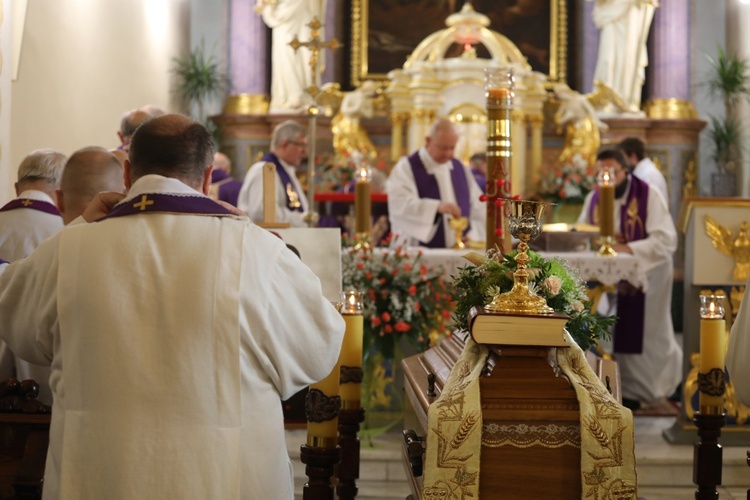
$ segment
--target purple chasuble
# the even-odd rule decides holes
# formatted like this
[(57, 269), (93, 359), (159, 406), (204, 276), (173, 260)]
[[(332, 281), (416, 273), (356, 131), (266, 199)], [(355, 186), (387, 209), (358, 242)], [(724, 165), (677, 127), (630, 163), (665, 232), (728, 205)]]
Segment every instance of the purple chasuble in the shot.
[(472, 169), (471, 171), (475, 180), (481, 189), (482, 193), (486, 194), (487, 185), (487, 180), (485, 174), (479, 170)]
[[(618, 320), (615, 326), (613, 347), (615, 353), (640, 354), (643, 350), (643, 344), (645, 313), (645, 294), (625, 281), (620, 281), (618, 285), (617, 308)], [(648, 236), (645, 229), (647, 217), (648, 195), (649, 187), (647, 183), (630, 174), (630, 187), (628, 196), (620, 211), (620, 229), (626, 242), (641, 240)], [(599, 190), (593, 194), (588, 216), (591, 224), (599, 221), (595, 216), (599, 200)]]
[(56, 206), (51, 203), (44, 201), (26, 198), (19, 198), (11, 201), (5, 205), (0, 210), (0, 212), (23, 208), (36, 210), (53, 215), (62, 216)]
[[(418, 153), (417, 151), (408, 157), (420, 198), (427, 198), (441, 200), (441, 195), (436, 177), (428, 173)], [(452, 158), (451, 178), (457, 203), (461, 210), (462, 216), (470, 218), (470, 192), (467, 178), (462, 162)], [(443, 214), (438, 214), (437, 221), (438, 225), (434, 237), (428, 242), (419, 242), (424, 246), (431, 248), (446, 248), (445, 233), (443, 222)], [(470, 228), (470, 223), (463, 232), (464, 236)]]
[(216, 199), (227, 202), (236, 207), (238, 202), (239, 193), (243, 184), (231, 177), (227, 172), (215, 168), (212, 172), (212, 177), (211, 194), (215, 194), (215, 198), (211, 195), (212, 199)]
[(5, 260), (1, 259), (0, 260), (0, 265), (5, 264), (9, 264), (9, 262)]
[(117, 217), (147, 213), (161, 213), (224, 217), (225, 216), (235, 216), (228, 210), (206, 196), (156, 193), (139, 194), (136, 198), (117, 204), (109, 214), (100, 220)]
[[(274, 163), (277, 173), (281, 180), (284, 190), (286, 198), (286, 206), (289, 210), (294, 211), (303, 212), (302, 204), (298, 201), (302, 199), (302, 194), (297, 191), (294, 184), (278, 158), (273, 152), (268, 152), (261, 160), (261, 161)], [(290, 189), (297, 194), (298, 206), (293, 206), (289, 194), (289, 189)]]

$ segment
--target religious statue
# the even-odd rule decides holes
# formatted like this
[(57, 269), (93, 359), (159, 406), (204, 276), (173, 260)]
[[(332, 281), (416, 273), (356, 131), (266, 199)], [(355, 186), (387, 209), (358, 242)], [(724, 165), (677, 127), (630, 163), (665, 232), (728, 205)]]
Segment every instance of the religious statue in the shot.
[(598, 118), (596, 110), (587, 97), (571, 89), (565, 83), (559, 83), (554, 88), (555, 97), (560, 101), (560, 105), (554, 117), (556, 124), (560, 127), (565, 127), (565, 136), (564, 145), (558, 159), (561, 164), (570, 163), (573, 156), (580, 155), (592, 166), (595, 162), (600, 143), (600, 129), (606, 130), (608, 126)]
[(374, 81), (368, 80), (363, 82), (359, 88), (344, 94), (339, 111), (334, 117), (331, 123), (334, 148), (338, 156), (351, 157), (357, 152), (370, 162), (374, 161), (376, 157), (376, 149), (359, 121), (361, 117), (369, 118), (373, 116), (377, 85)]
[(310, 38), (311, 28), (307, 25), (315, 18), (324, 19), (325, 11), (325, 2), (309, 0), (257, 0), (256, 11), (260, 13), (266, 25), (272, 29), (272, 50), (271, 99), (269, 111), (273, 113), (295, 112), (302, 111), (313, 100), (305, 90), (314, 83), (310, 64), (311, 52), (307, 50), (295, 50), (290, 44), (295, 37), (306, 40)]
[(646, 43), (655, 8), (659, 6), (657, 0), (594, 0), (593, 19), (600, 32), (599, 51), (593, 80), (605, 83), (621, 96), (627, 104), (627, 111), (638, 113), (640, 109), (641, 90), (645, 79), (645, 68), (648, 64), (648, 60)]

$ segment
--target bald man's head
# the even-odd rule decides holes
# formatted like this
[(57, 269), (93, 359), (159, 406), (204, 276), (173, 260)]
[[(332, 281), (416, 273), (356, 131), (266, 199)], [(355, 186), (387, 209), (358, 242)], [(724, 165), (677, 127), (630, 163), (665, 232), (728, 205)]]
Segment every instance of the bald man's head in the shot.
[(58, 195), (61, 212), (66, 225), (80, 215), (91, 200), (98, 193), (104, 191), (124, 192), (123, 167), (119, 160), (111, 153), (104, 148), (96, 147), (87, 147), (77, 151), (68, 159), (63, 172), (60, 189)]
[(216, 152), (214, 156), (213, 164), (215, 169), (221, 170), (231, 175), (231, 162), (229, 158), (224, 154), (220, 152)]

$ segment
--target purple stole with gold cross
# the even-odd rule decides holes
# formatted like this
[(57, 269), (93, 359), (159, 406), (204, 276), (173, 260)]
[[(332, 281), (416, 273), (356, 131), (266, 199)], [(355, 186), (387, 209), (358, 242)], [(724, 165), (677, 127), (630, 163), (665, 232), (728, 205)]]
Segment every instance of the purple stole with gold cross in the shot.
[[(441, 199), (441, 193), (435, 175), (429, 175), (417, 151), (408, 157), (420, 198)], [(451, 177), (457, 203), (461, 210), (462, 216), (470, 218), (470, 191), (464, 167), (460, 161), (452, 159)], [(446, 248), (445, 233), (442, 213), (437, 218), (438, 225), (434, 237), (428, 242), (419, 242), (424, 246), (432, 248)], [(463, 232), (464, 236), (470, 228), (470, 223)]]
[(235, 216), (228, 210), (208, 197), (177, 194), (157, 193), (147, 193), (130, 200), (122, 202), (115, 206), (109, 214), (100, 220), (117, 217), (147, 213), (158, 213), (179, 214), (223, 217), (224, 216)]
[(277, 174), (280, 178), (283, 186), (286, 199), (286, 206), (289, 210), (294, 211), (303, 212), (301, 201), (300, 203), (301, 195), (295, 187), (295, 185), (287, 172), (281, 164), (279, 158), (274, 153), (269, 152), (260, 160), (266, 162), (270, 162), (275, 165)]
[[(618, 320), (615, 326), (613, 348), (615, 353), (639, 354), (643, 352), (643, 344), (645, 313), (645, 294), (625, 281), (618, 282), (617, 310)], [(630, 188), (626, 202), (622, 205), (620, 213), (620, 229), (626, 242), (641, 240), (647, 238), (646, 227), (649, 187), (647, 183), (630, 174)], [(590, 223), (595, 223), (596, 208), (599, 200), (599, 193), (597, 189), (592, 198), (588, 215)]]
[(5, 205), (0, 210), (0, 212), (23, 208), (31, 209), (47, 213), (53, 215), (62, 216), (56, 206), (49, 202), (27, 198), (19, 198), (11, 201)]

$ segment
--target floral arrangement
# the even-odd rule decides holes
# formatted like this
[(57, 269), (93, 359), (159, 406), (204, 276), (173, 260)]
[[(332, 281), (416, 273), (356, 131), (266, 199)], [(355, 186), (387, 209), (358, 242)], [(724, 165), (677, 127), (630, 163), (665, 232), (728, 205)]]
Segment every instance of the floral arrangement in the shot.
[(540, 172), (536, 191), (536, 195), (543, 200), (558, 203), (582, 203), (587, 193), (596, 186), (596, 172), (579, 153), (571, 158), (569, 163), (561, 164), (557, 162), (550, 165), (543, 166)]
[[(617, 317), (605, 317), (597, 313), (590, 312), (591, 304), (588, 299), (585, 286), (576, 270), (571, 268), (565, 260), (557, 257), (548, 261), (534, 251), (528, 251), (530, 260), (526, 267), (529, 274), (529, 288), (547, 300), (547, 305), (558, 312), (562, 312), (571, 316), (565, 328), (584, 351), (594, 345), (599, 338), (609, 338), (610, 334), (609, 328), (614, 325)], [(491, 250), (486, 257), (476, 253), (469, 254), (468, 259), (476, 265), (462, 268), (457, 276), (453, 276), (454, 300), (456, 304), (453, 319), (457, 328), (468, 330), (468, 313), (473, 306), (484, 306), (490, 303), (495, 295), (509, 291), (513, 285), (513, 272), (518, 268), (514, 259), (516, 252), (506, 256)]]
[(421, 251), (412, 256), (399, 246), (393, 253), (381, 253), (368, 249), (353, 249), (344, 252), (342, 260), (344, 288), (364, 291), (364, 348), (366, 357), (370, 345), (386, 359), (393, 359), (396, 345), (401, 338), (406, 338), (417, 347), (425, 349), (446, 331), (451, 309), (449, 285), (444, 281), (442, 269), (429, 269), (422, 261)]

